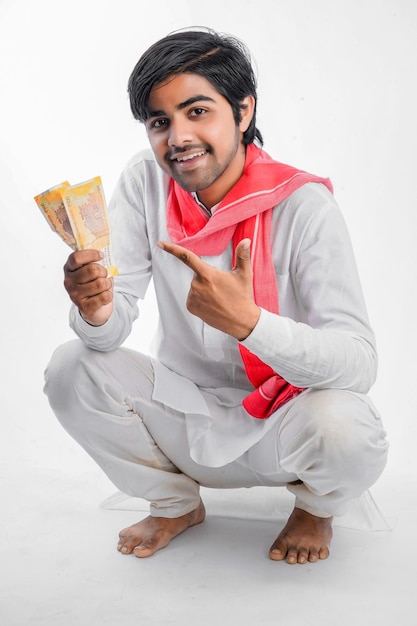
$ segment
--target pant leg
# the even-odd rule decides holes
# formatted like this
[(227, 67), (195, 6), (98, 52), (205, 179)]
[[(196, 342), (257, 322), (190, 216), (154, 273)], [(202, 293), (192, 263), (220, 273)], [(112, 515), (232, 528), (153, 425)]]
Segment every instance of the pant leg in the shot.
[(77, 339), (59, 347), (54, 353), (45, 373), (45, 388), (51, 407), (62, 425), (99, 465), (118, 489), (129, 495), (149, 500), (151, 514), (169, 517), (176, 517), (194, 510), (199, 504), (199, 486), (196, 481), (182, 473), (159, 448), (149, 433), (136, 409), (137, 401), (150, 402), (153, 386), (153, 373), (149, 357), (125, 348), (109, 352), (97, 352), (86, 347)]
[[(296, 497), (295, 506), (321, 517), (343, 515), (349, 504), (376, 482), (386, 464), (388, 445), (380, 417), (367, 396), (340, 390), (311, 390), (302, 394), (280, 410), (281, 416), (271, 430), (256, 444), (235, 461), (223, 467), (209, 468), (196, 464), (190, 457), (183, 415), (166, 408), (150, 407), (144, 411), (143, 419), (158, 444), (182, 471), (196, 480), (203, 486), (223, 488), (262, 486), (286, 486)], [(172, 423), (167, 430), (166, 425), (168, 416)]]
[(96, 461), (120, 490), (130, 495), (144, 498), (151, 502), (151, 514), (175, 518), (194, 509), (199, 503), (199, 484), (210, 487), (248, 487), (258, 485), (281, 485), (299, 480), (303, 484), (288, 484), (289, 489), (296, 495), (296, 506), (323, 517), (343, 514), (345, 506), (375, 482), (386, 463), (387, 445), (381, 421), (366, 396), (338, 390), (307, 391), (289, 404), (274, 427), (264, 438), (234, 462), (222, 468), (208, 468), (196, 464), (190, 459), (184, 416), (152, 401), (153, 373), (149, 358), (124, 348), (108, 353), (92, 351), (76, 340), (58, 348), (47, 369), (45, 390), (53, 410), (64, 427)]
[[(248, 453), (244, 453), (241, 457), (223, 466), (215, 467), (209, 467), (196, 463), (191, 457), (184, 414), (167, 407), (154, 403), (147, 406), (142, 404), (140, 409), (144, 423), (159, 446), (181, 471), (195, 480), (202, 486), (212, 488), (227, 489), (270, 485), (270, 484), (247, 460)], [(298, 479), (294, 474), (289, 474), (282, 469), (274, 474), (274, 486), (286, 486), (288, 482)], [(276, 456), (276, 444), (274, 452)]]
[[(62, 425), (98, 464), (119, 490), (131, 496), (144, 498), (150, 502), (150, 511), (153, 516), (177, 517), (195, 509), (200, 502), (199, 485), (215, 488), (249, 487), (262, 484), (250, 468), (237, 462), (218, 468), (200, 466), (191, 460), (184, 415), (160, 404), (152, 401), (153, 371), (149, 357), (125, 348), (109, 352), (94, 351), (86, 347), (77, 339), (57, 348), (45, 372), (45, 388), (51, 407)], [(280, 484), (286, 484), (286, 477)]]
[(311, 390), (297, 397), (279, 423), (277, 433), (277, 456), (279, 467), (297, 476), (301, 484), (289, 484), (288, 488), (296, 497), (296, 506), (318, 516), (342, 515), (350, 502), (358, 497), (377, 481), (386, 464), (388, 445), (380, 417), (367, 396), (340, 390)]

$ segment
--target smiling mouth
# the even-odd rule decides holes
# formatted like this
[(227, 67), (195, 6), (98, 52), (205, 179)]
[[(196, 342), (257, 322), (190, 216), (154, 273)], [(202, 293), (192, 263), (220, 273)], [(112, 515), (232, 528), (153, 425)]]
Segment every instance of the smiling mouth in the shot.
[(206, 150), (203, 150), (198, 152), (172, 157), (171, 160), (181, 163), (188, 161), (190, 161), (198, 157), (204, 156), (205, 153), (206, 155)]

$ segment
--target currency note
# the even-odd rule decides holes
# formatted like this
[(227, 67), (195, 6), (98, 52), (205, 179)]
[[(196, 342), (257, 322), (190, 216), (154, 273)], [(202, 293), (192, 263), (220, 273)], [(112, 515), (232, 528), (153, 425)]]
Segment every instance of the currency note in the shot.
[(52, 230), (58, 234), (63, 240), (67, 244), (73, 249), (77, 249), (77, 245), (68, 215), (66, 211), (63, 199), (63, 193), (70, 185), (68, 180), (39, 194), (34, 198), (37, 204)]
[(112, 261), (110, 245), (110, 233), (104, 192), (101, 178), (99, 176), (74, 186), (66, 181), (39, 194), (34, 198), (51, 228), (74, 250), (93, 249), (101, 251), (105, 257), (101, 262), (107, 270), (109, 276), (115, 276), (119, 273)]
[(101, 251), (104, 256), (102, 263), (106, 268), (110, 277), (118, 274), (118, 270), (112, 263), (110, 247), (110, 233), (107, 215), (105, 198), (101, 178), (98, 176), (94, 178), (79, 184), (67, 187), (63, 193), (63, 200), (76, 242), (78, 249), (96, 249)]

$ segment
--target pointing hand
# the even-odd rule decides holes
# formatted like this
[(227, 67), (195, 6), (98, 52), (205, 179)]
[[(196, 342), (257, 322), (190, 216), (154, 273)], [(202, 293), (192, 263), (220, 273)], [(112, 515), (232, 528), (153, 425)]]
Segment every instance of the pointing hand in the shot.
[(259, 318), (260, 310), (254, 301), (252, 280), (253, 275), (250, 257), (250, 239), (244, 239), (236, 246), (236, 260), (235, 267), (229, 271), (223, 271), (213, 267), (185, 248), (170, 242), (159, 242), (158, 246), (190, 267), (195, 274), (191, 282), (186, 305), (189, 312), (197, 316), (209, 325), (231, 335), (239, 340), (245, 339), (254, 328)]

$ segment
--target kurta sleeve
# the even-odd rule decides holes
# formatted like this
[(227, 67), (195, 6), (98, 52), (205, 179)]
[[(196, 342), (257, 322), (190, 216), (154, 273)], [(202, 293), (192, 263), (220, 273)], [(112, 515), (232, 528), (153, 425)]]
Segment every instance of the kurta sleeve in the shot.
[(146, 159), (136, 158), (129, 162), (120, 177), (110, 202), (108, 211), (110, 227), (112, 255), (120, 274), (114, 278), (114, 289), (113, 312), (109, 320), (101, 327), (93, 327), (82, 319), (77, 308), (73, 306), (70, 311), (70, 326), (86, 345), (94, 349), (105, 351), (113, 350), (122, 344), (131, 332), (132, 325), (139, 315), (138, 299), (143, 299), (151, 278), (152, 270), (150, 247), (147, 232), (142, 182), (146, 179)]
[[(350, 239), (342, 214), (330, 193), (320, 185), (315, 184), (294, 194), (284, 207), (277, 223), (277, 232), (282, 231), (272, 243), (277, 272), (287, 285), (279, 315), (263, 310), (257, 325), (242, 344), (264, 361), (291, 384), (305, 388), (335, 388), (367, 393), (375, 380), (377, 368), (377, 358), (374, 335), (370, 326)], [(291, 318), (290, 310), (298, 311)]]

